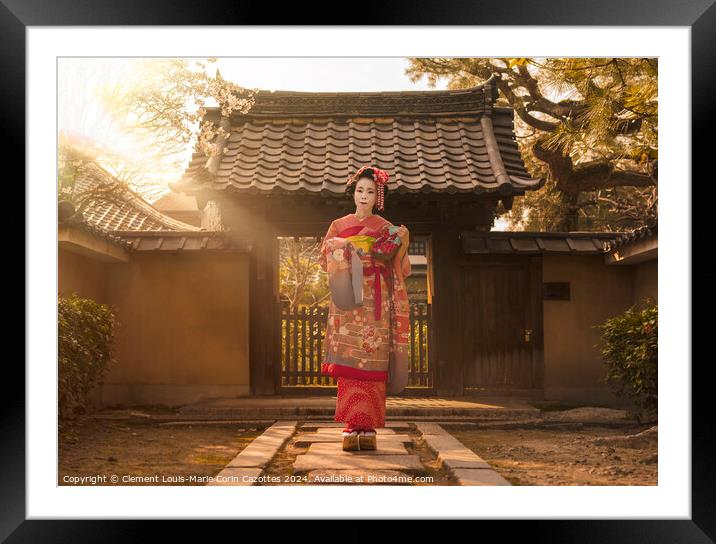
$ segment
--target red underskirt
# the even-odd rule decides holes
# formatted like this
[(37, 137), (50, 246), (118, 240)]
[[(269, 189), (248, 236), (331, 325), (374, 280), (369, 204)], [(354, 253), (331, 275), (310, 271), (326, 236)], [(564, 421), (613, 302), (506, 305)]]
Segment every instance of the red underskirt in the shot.
[(385, 426), (386, 404), (386, 383), (377, 381), (363, 380), (358, 380), (346, 377), (339, 377), (337, 383), (337, 394), (334, 421), (339, 422), (345, 422), (346, 428), (355, 429), (359, 428), (376, 430), (376, 428)]
[(387, 382), (388, 376), (388, 371), (367, 371), (333, 363), (322, 363), (321, 368), (321, 374), (328, 375), (335, 378), (342, 377), (372, 381), (380, 381)]

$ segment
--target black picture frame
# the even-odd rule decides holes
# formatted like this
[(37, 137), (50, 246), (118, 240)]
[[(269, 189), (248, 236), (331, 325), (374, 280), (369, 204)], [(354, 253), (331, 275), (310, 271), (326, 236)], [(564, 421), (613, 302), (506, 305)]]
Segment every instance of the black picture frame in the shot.
[[(667, 0), (606, 0), (599, 2), (544, 0), (540, 2), (520, 1), (465, 2), (445, 1), (417, 5), (402, 1), (386, 4), (363, 2), (350, 12), (351, 18), (327, 16), (338, 13), (335, 4), (312, 4), (309, 10), (304, 4), (262, 5), (219, 0), (207, 5), (185, 1), (125, 2), (62, 0), (3, 0), (0, 4), (0, 54), (2, 58), (3, 98), (6, 164), (19, 165), (19, 175), (25, 176), (25, 112), (32, 105), (25, 102), (26, 78), (26, 28), (30, 26), (139, 25), (315, 25), (321, 23), (329, 25), (454, 25), (689, 26), (692, 40), (692, 113), (684, 106), (684, 115), (692, 115), (693, 178), (701, 174), (698, 204), (706, 205), (710, 199), (701, 190), (713, 190), (712, 176), (705, 171), (712, 139), (705, 133), (713, 118), (713, 102), (716, 95), (716, 7), (713, 0), (672, 2)], [(692, 518), (688, 520), (528, 520), (510, 525), (510, 541), (523, 531), (534, 541), (567, 542), (713, 542), (716, 535), (716, 456), (709, 431), (710, 408), (705, 401), (709, 396), (708, 365), (712, 356), (708, 354), (692, 367)], [(0, 470), (2, 477), (0, 500), (0, 540), (10, 542), (54, 542), (117, 538), (126, 541), (146, 534), (146, 525), (132, 521), (26, 520), (25, 443), (25, 376), (14, 358), (5, 357), (5, 402), (0, 418), (3, 455)], [(703, 294), (697, 301), (708, 308), (713, 277), (709, 242), (698, 244), (708, 231), (693, 229), (693, 264), (693, 287)], [(691, 338), (704, 338), (712, 318), (692, 321), (697, 332)], [(691, 226), (691, 217), (683, 227)]]

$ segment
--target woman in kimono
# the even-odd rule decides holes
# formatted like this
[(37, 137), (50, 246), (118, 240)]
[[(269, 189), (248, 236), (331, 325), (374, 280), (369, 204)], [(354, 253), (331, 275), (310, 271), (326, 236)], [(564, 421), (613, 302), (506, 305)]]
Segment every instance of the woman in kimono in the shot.
[(407, 251), (410, 234), (405, 226), (396, 227), (389, 221), (373, 213), (375, 204), (382, 211), (388, 173), (372, 166), (364, 166), (348, 179), (346, 193), (353, 197), (357, 211), (333, 221), (324, 237), (319, 258), (322, 269), (328, 272), (331, 298), (322, 356), (321, 373), (337, 378), (337, 397), (334, 421), (343, 422), (343, 450), (376, 449), (376, 428), (385, 426), (386, 392), (397, 394), (407, 385), (408, 366), (409, 306), (404, 279), (412, 273)]

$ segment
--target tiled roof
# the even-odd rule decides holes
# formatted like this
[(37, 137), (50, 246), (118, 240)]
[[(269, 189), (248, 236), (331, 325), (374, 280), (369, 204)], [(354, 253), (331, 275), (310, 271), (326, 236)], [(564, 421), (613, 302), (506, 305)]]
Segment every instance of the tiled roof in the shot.
[[(81, 212), (61, 222), (84, 230), (109, 241), (130, 252), (155, 251), (201, 251), (245, 250), (249, 247), (246, 242), (221, 231), (209, 231), (173, 219), (163, 214), (130, 189), (119, 191), (112, 191), (112, 197), (99, 194), (88, 198)], [(75, 188), (78, 194), (104, 183), (111, 187), (116, 180), (111, 174), (96, 164), (86, 163), (76, 179)]]
[(248, 250), (248, 244), (234, 238), (223, 231), (184, 232), (176, 231), (124, 231), (115, 233), (130, 245), (130, 250), (139, 252), (150, 251), (170, 251), (223, 250)]
[(619, 237), (608, 245), (607, 250), (611, 251), (650, 237), (657, 236), (658, 234), (658, 222), (653, 222), (653, 223), (645, 225), (636, 229), (623, 233), (619, 233)]
[[(173, 230), (200, 231), (200, 228), (171, 218), (161, 213), (139, 195), (127, 187), (117, 194), (115, 199), (108, 198), (100, 195), (89, 198), (83, 211), (83, 216), (87, 223), (96, 226), (105, 231), (128, 230)], [(86, 163), (78, 174), (75, 181), (75, 190), (77, 195), (94, 188), (105, 186), (111, 187), (116, 186), (117, 180), (108, 172), (95, 163)]]
[(249, 248), (247, 243), (229, 236), (223, 231), (123, 231), (109, 232), (87, 222), (77, 214), (71, 218), (64, 220), (59, 224), (75, 227), (85, 231), (99, 238), (104, 239), (127, 251), (134, 252), (157, 251), (222, 251), (226, 250), (237, 251), (247, 251)]
[(618, 237), (620, 233), (604, 232), (574, 232), (558, 233), (536, 232), (509, 232), (501, 231), (487, 232), (463, 231), (460, 235), (463, 252), (471, 254), (537, 254), (541, 253), (560, 254), (603, 254), (606, 250), (606, 244)]
[[(169, 186), (175, 191), (191, 193), (203, 187), (217, 190), (230, 189), (250, 193), (285, 192), (330, 195), (344, 194), (346, 179), (364, 164), (372, 164), (390, 172), (389, 191), (399, 193), (424, 192), (473, 193), (496, 192), (502, 195), (520, 194), (541, 187), (543, 180), (529, 178), (514, 137), (513, 109), (493, 107), (497, 92), (493, 81), (465, 90), (323, 93), (276, 91), (259, 91), (252, 109), (245, 114), (233, 114), (230, 121), (230, 132), (223, 155), (207, 169), (207, 157), (196, 151), (181, 179)], [(218, 109), (207, 112), (207, 118), (219, 123)]]

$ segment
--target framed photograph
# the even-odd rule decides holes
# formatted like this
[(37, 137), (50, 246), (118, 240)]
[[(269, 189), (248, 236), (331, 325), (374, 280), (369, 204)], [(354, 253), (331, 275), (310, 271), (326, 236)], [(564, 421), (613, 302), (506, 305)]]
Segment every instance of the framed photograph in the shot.
[[(549, 540), (706, 542), (714, 540), (714, 466), (704, 405), (706, 372), (691, 363), (691, 247), (698, 248), (691, 230), (691, 166), (704, 162), (705, 128), (712, 112), (715, 8), (708, 2), (657, 6), (652, 3), (463, 5), (454, 3), (407, 8), (404, 21), (363, 5), (351, 26), (277, 21), (269, 27), (235, 17), (233, 4), (213, 4), (210, 18), (186, 2), (172, 7), (100, 3), (85, 11), (75, 2), (5, 2), (2, 18), (7, 144), (25, 157), (27, 250), (25, 394), (6, 407), (1, 538), (13, 541), (66, 539), (96, 527), (48, 524), (42, 520), (227, 519), (434, 519), (549, 520)], [(658, 224), (664, 244), (659, 264)]]

